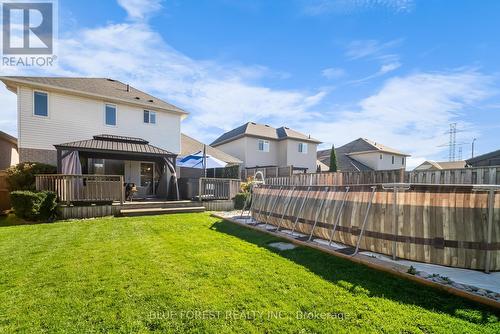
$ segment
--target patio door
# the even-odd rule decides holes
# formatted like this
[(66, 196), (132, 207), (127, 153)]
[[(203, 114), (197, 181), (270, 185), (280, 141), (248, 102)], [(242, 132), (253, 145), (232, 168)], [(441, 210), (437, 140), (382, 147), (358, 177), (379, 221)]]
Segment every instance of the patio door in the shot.
[(140, 165), (140, 186), (143, 194), (147, 196), (148, 195), (154, 195), (154, 178), (155, 174), (154, 169), (154, 163), (150, 162), (141, 162)]

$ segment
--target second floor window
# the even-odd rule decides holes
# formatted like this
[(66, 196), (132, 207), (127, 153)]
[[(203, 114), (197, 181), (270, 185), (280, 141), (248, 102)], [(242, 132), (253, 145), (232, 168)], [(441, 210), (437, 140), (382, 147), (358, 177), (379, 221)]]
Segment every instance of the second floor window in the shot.
[(301, 153), (307, 154), (308, 150), (307, 143), (299, 143), (298, 150)]
[(402, 165), (405, 165), (405, 157), (402, 157)]
[(144, 109), (143, 118), (144, 123), (152, 124), (156, 124), (156, 112), (145, 110)]
[(392, 164), (396, 163), (395, 162), (395, 158), (396, 157), (392, 156)]
[(36, 91), (34, 93), (34, 102), (33, 100), (34, 106), (33, 111), (34, 115), (39, 116), (43, 116), (47, 117), (48, 115), (48, 94), (44, 92), (40, 92)]
[(116, 116), (116, 106), (114, 105), (106, 104), (105, 109), (105, 123), (106, 125), (115, 126), (116, 124), (117, 117)]
[(265, 152), (269, 152), (269, 141), (265, 140), (258, 140), (258, 151)]

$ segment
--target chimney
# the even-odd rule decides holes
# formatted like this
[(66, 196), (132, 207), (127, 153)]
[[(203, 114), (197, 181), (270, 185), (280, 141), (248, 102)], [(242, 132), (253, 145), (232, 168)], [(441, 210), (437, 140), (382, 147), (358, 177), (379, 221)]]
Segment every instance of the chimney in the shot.
[(130, 92), (130, 86), (128, 83), (126, 86), (126, 91), (129, 92)]

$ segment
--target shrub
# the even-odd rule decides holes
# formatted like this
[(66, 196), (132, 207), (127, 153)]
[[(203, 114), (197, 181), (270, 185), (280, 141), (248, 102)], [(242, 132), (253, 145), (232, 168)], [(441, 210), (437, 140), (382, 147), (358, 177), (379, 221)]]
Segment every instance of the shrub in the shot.
[(35, 175), (40, 174), (53, 174), (57, 172), (57, 168), (54, 166), (46, 164), (25, 162), (26, 163), (20, 163), (7, 169), (7, 180), (8, 186), (10, 191), (25, 190), (35, 190)]
[(245, 204), (246, 201), (250, 194), (251, 193), (245, 192), (241, 192), (237, 194), (236, 195), (234, 198), (234, 207), (236, 210), (240, 210), (244, 208)]
[(12, 206), (16, 215), (20, 218), (32, 221), (49, 221), (55, 219), (57, 215), (56, 193), (46, 191), (42, 192), (22, 191), (12, 191), (10, 195)]
[(48, 191), (44, 191), (45, 197), (40, 208), (39, 216), (38, 220), (45, 221), (52, 221), (56, 219), (57, 217), (57, 194), (54, 192)]

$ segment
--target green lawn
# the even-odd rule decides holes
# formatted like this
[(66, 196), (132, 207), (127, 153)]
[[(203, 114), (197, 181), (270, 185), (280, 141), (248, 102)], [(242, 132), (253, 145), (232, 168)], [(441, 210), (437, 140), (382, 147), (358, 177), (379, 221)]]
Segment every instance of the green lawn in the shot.
[[(280, 252), (267, 247), (276, 238), (212, 218), (207, 214), (178, 215), (131, 218), (112, 218), (31, 225), (24, 225), (12, 217), (0, 219), (0, 333), (30, 332), (67, 333), (102, 332), (110, 333), (173, 332), (277, 332), (314, 333), (318, 332), (493, 333), (500, 333), (499, 313), (439, 291), (412, 283), (311, 249), (303, 248)], [(308, 313), (308, 319), (303, 319), (304, 312)]]

